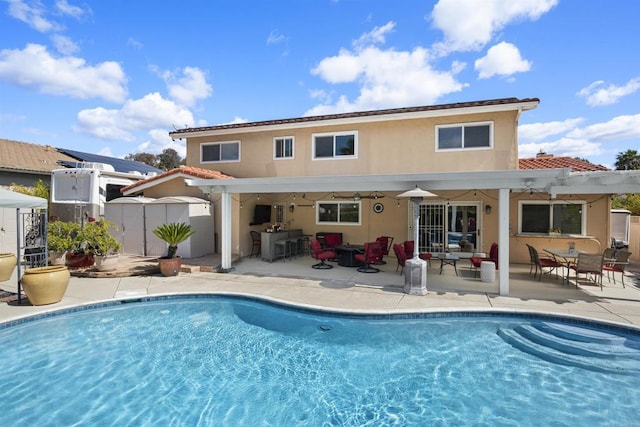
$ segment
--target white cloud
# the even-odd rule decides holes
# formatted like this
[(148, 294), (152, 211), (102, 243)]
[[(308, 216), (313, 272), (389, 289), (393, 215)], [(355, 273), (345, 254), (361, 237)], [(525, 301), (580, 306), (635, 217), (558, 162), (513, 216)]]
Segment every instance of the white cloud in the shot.
[(51, 38), (57, 51), (64, 55), (71, 55), (78, 52), (80, 49), (78, 45), (69, 37), (58, 34), (54, 34)]
[(502, 42), (493, 46), (488, 50), (487, 55), (475, 61), (475, 68), (479, 73), (479, 79), (487, 78), (498, 75), (508, 76), (518, 72), (524, 72), (529, 71), (531, 67), (531, 63), (522, 58), (518, 49), (515, 45), (506, 42)]
[(550, 122), (526, 124), (518, 126), (518, 140), (523, 143), (536, 142), (543, 140), (549, 137), (566, 133), (575, 129), (578, 125), (585, 120), (582, 118), (574, 118), (561, 121), (554, 121)]
[(182, 158), (186, 157), (186, 148), (185, 143), (181, 140), (173, 140), (170, 138), (166, 129), (153, 129), (148, 132), (148, 139), (137, 146), (137, 152), (146, 152), (154, 154), (160, 154), (164, 150), (168, 148), (174, 149), (178, 154)]
[(195, 67), (186, 67), (181, 70), (182, 75), (176, 75), (176, 73), (167, 71), (161, 74), (167, 85), (168, 91), (170, 97), (179, 103), (186, 106), (193, 106), (198, 100), (207, 98), (211, 95), (213, 90), (211, 85), (207, 83), (205, 73), (201, 70)]
[[(617, 116), (606, 122), (586, 126), (581, 128), (577, 126), (585, 120), (581, 118), (577, 118), (551, 122), (522, 125), (518, 126), (519, 142), (519, 157), (531, 157), (541, 150), (556, 156), (566, 156), (586, 158), (597, 156), (610, 150), (603, 145), (618, 142), (626, 143), (640, 138), (640, 114), (630, 115)], [(544, 141), (551, 136), (558, 137), (550, 141)]]
[(249, 121), (245, 118), (244, 118), (236, 116), (233, 120), (229, 122), (221, 123), (218, 125), (224, 125), (237, 124), (246, 123)]
[(73, 5), (69, 4), (67, 0), (58, 0), (55, 5), (57, 10), (65, 15), (71, 16), (75, 18), (81, 18), (84, 14), (89, 12), (80, 7)]
[(272, 30), (267, 38), (267, 42), (266, 40), (267, 45), (277, 44), (286, 41), (287, 39), (284, 35), (277, 30)]
[(70, 56), (57, 58), (52, 56), (44, 46), (36, 44), (28, 44), (24, 50), (0, 50), (0, 79), (30, 89), (34, 89), (44, 93), (55, 95), (65, 95), (83, 99), (98, 98), (113, 102), (122, 102), (126, 97), (126, 77), (118, 62), (107, 61), (94, 66), (87, 65), (84, 59)]
[(152, 93), (136, 100), (129, 100), (119, 109), (106, 109), (102, 107), (83, 110), (78, 113), (78, 122), (74, 130), (96, 136), (103, 139), (131, 141), (135, 140), (135, 132), (146, 131), (150, 129), (162, 128), (166, 134), (175, 125), (179, 127), (184, 126), (193, 126), (194, 120), (191, 111), (169, 100), (163, 99), (159, 93)]
[(564, 156), (586, 158), (597, 156), (604, 152), (600, 144), (588, 140), (569, 138), (565, 137), (552, 142), (523, 144), (519, 145), (519, 158), (535, 157), (536, 154), (542, 151), (555, 156)]
[(480, 3), (476, 0), (441, 0), (434, 6), (431, 16), (433, 25), (444, 33), (444, 41), (433, 47), (445, 54), (452, 51), (462, 51), (479, 50), (490, 41), (492, 37), (510, 23), (523, 20), (535, 20), (550, 10), (557, 4), (558, 0), (484, 0)]
[(607, 122), (594, 124), (583, 128), (576, 128), (567, 135), (574, 138), (587, 139), (598, 142), (617, 140), (634, 139), (640, 138), (640, 114), (634, 115), (623, 115), (615, 117)]
[(576, 95), (586, 98), (587, 105), (594, 106), (599, 106), (615, 104), (620, 98), (634, 93), (640, 89), (640, 78), (635, 78), (630, 80), (623, 86), (618, 86), (611, 84), (604, 88), (605, 82), (603, 81), (597, 81), (592, 83), (588, 86), (580, 90)]
[(359, 111), (378, 108), (385, 108), (427, 104), (446, 94), (459, 91), (466, 85), (455, 80), (455, 74), (463, 68), (457, 61), (450, 71), (436, 71), (430, 66), (428, 50), (418, 47), (410, 51), (382, 50), (376, 47), (369, 47), (355, 52), (341, 50), (339, 55), (323, 59), (311, 72), (329, 83), (344, 83), (357, 82), (360, 87), (360, 95), (352, 102), (343, 94), (332, 106), (328, 101), (307, 111), (304, 115), (316, 115), (350, 111)]
[(60, 25), (50, 20), (45, 17), (46, 11), (38, 2), (31, 6), (22, 0), (7, 0), (9, 4), (8, 12), (9, 16), (24, 22), (37, 31), (44, 33), (52, 31), (57, 31), (63, 29)]
[(144, 45), (139, 41), (131, 37), (127, 39), (127, 45), (132, 47), (132, 48), (136, 50), (140, 50), (142, 49)]
[(352, 43), (356, 49), (363, 48), (369, 45), (384, 44), (386, 40), (386, 35), (394, 30), (395, 22), (391, 21), (381, 27), (376, 27), (371, 31), (360, 36), (360, 38)]

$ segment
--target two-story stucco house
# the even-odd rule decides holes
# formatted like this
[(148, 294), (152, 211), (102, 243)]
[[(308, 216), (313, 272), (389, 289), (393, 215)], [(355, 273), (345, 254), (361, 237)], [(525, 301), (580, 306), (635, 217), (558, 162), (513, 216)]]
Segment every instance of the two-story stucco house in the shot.
[[(345, 242), (362, 243), (383, 235), (393, 237), (398, 243), (414, 236), (411, 201), (397, 197), (402, 192), (419, 186), (437, 196), (421, 201), (419, 222), (420, 252), (465, 251), (486, 253), (493, 242), (499, 243), (500, 266), (513, 262), (529, 262), (525, 243), (533, 241), (537, 245), (565, 247), (569, 239), (585, 250), (600, 251), (608, 244), (609, 194), (638, 191), (640, 175), (634, 172), (609, 171), (582, 173), (567, 168), (519, 170), (517, 125), (521, 114), (538, 106), (538, 98), (508, 98), (473, 102), (349, 113), (183, 129), (171, 132), (171, 138), (186, 140), (188, 167), (219, 171), (223, 179), (193, 177), (188, 183), (198, 188), (214, 202), (223, 268), (231, 268), (231, 254), (248, 255), (253, 249), (249, 231), (264, 231), (273, 224), (289, 229), (299, 229), (308, 235), (325, 232), (341, 232)], [(508, 293), (508, 268), (499, 270), (500, 293)], [(254, 217), (266, 207), (271, 211), (266, 219)], [(550, 236), (551, 229), (560, 231), (559, 235)]]

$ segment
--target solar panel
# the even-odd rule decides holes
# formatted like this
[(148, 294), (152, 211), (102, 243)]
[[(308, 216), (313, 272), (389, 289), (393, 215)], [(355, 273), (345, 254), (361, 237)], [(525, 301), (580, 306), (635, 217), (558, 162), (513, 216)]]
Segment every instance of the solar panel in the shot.
[[(82, 162), (92, 162), (103, 163), (112, 165), (115, 171), (125, 173), (137, 171), (144, 175), (151, 172), (161, 173), (165, 171), (141, 162), (134, 161), (99, 155), (61, 148), (57, 148), (57, 150)], [(75, 163), (67, 161), (62, 161), (61, 164), (67, 167), (76, 167)]]

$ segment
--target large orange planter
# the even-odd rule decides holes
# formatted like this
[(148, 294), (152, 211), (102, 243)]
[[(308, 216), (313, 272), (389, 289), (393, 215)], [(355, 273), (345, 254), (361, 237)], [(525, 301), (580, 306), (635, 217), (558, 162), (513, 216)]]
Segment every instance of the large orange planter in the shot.
[(0, 281), (5, 281), (10, 279), (17, 264), (17, 260), (16, 256), (12, 253), (0, 253)]
[(68, 285), (70, 278), (70, 273), (66, 266), (48, 266), (44, 267), (33, 268), (25, 270), (21, 280), (22, 287), (31, 304), (36, 305), (45, 305), (59, 302), (63, 297)]
[(174, 258), (167, 258), (163, 257), (158, 259), (159, 263), (159, 268), (162, 275), (166, 277), (177, 276), (181, 268), (182, 259), (179, 255)]

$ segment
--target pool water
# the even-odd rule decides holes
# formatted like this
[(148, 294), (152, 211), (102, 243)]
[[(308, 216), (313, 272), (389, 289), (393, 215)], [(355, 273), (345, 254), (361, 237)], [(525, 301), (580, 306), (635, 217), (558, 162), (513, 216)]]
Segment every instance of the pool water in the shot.
[[(0, 379), (0, 399), (3, 403), (3, 418), (13, 425), (35, 426), (54, 425), (156, 425), (171, 426), (220, 425), (334, 425), (338, 426), (387, 425), (556, 425), (631, 425), (640, 421), (640, 335), (614, 328), (598, 331), (587, 325), (567, 325), (541, 317), (471, 315), (346, 317), (305, 312), (248, 299), (225, 297), (158, 299), (79, 311), (47, 317), (0, 329), (0, 358), (5, 369)], [(565, 359), (527, 352), (504, 334), (540, 324), (579, 331), (616, 349), (607, 362), (586, 352)], [(589, 357), (594, 358), (594, 369), (588, 369)], [(594, 344), (583, 341), (580, 348)]]

